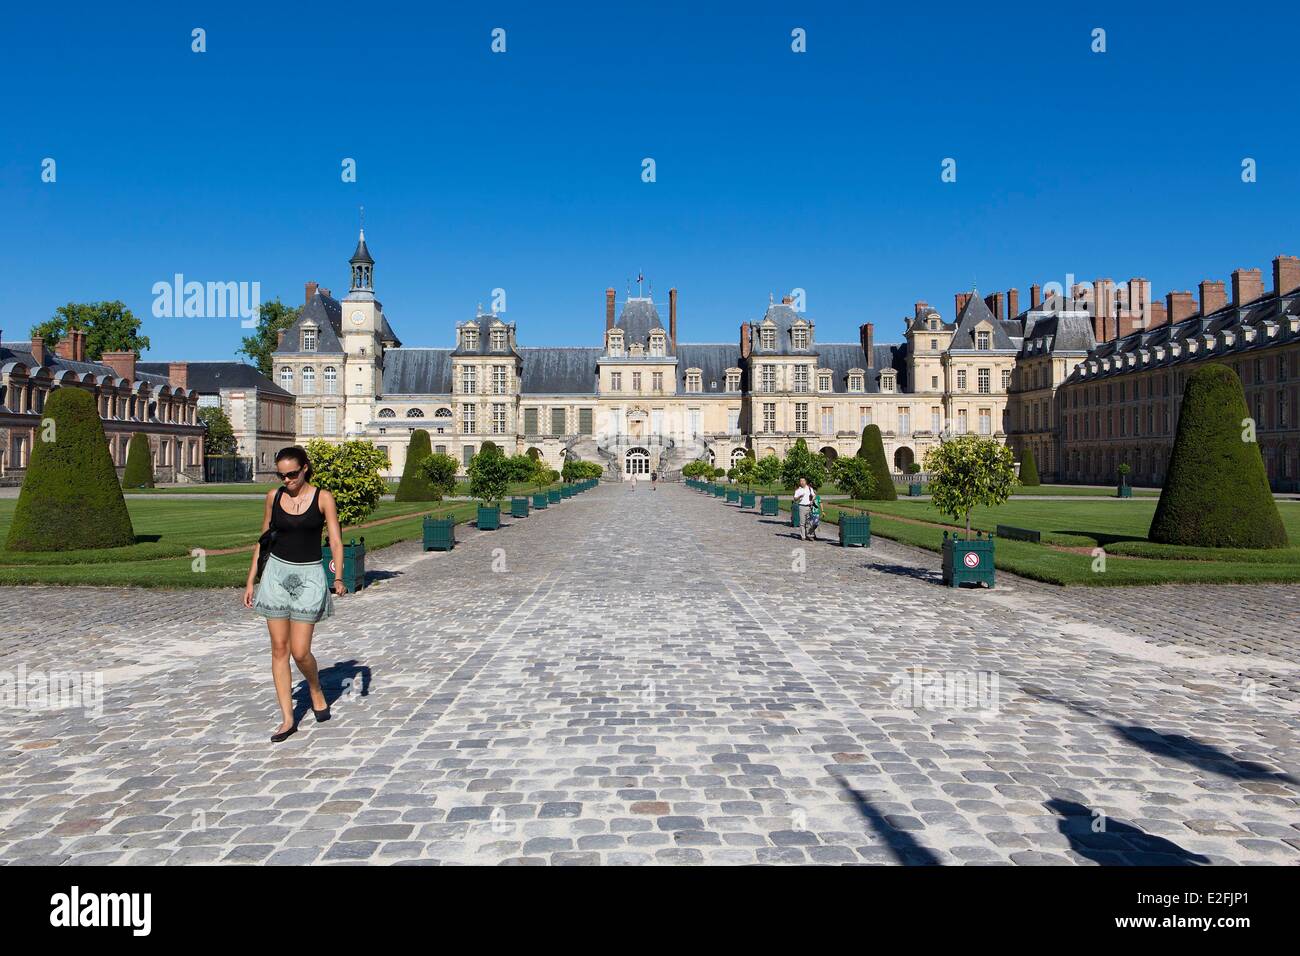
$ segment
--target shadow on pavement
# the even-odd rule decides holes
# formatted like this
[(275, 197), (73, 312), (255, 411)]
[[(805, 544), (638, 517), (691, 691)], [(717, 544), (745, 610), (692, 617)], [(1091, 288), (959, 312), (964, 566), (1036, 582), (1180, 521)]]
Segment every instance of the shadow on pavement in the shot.
[[(1060, 799), (1052, 799), (1045, 802), (1045, 806), (1058, 816), (1058, 831), (1069, 839), (1071, 850), (1102, 865), (1186, 866), (1206, 865), (1211, 862), (1207, 857), (1186, 850), (1169, 840), (1145, 832), (1136, 827), (1113, 818), (1097, 816), (1087, 807), (1076, 802)], [(1101, 825), (1101, 832), (1094, 832), (1094, 825)]]

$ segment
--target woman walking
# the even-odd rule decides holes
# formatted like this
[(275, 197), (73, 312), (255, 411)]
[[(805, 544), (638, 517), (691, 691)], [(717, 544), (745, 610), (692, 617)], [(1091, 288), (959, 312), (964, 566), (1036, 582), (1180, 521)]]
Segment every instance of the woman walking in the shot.
[[(311, 466), (305, 449), (294, 445), (278, 452), (275, 464), (282, 487), (266, 494), (263, 534), (254, 550), (243, 599), (244, 606), (267, 619), (272, 651), (272, 673), (283, 720), (270, 741), (279, 743), (296, 732), (291, 695), (290, 653), (307, 682), (316, 722), (330, 720), (330, 710), (320, 685), (317, 664), (311, 650), (315, 624), (333, 613), (332, 596), (347, 593), (343, 580), (343, 548), (335, 501), (330, 492), (310, 484)], [(333, 585), (328, 585), (321, 558), (322, 530), (326, 531), (335, 570)]]

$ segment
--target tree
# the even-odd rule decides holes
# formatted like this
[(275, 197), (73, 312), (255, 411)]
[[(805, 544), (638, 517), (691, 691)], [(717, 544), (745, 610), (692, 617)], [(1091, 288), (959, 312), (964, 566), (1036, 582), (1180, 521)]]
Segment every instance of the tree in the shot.
[(432, 453), (429, 433), (423, 429), (416, 429), (411, 432), (403, 472), (395, 496), (395, 500), (401, 502), (434, 501), (441, 500), (441, 497), (432, 486), (421, 467), (423, 462)]
[(529, 454), (524, 453), (511, 456), (507, 458), (510, 482), (529, 483), (535, 480), (535, 476), (539, 467), (538, 460)]
[(1016, 483), (1014, 455), (1010, 448), (993, 439), (982, 439), (971, 433), (944, 441), (928, 450), (925, 456), (925, 465), (931, 476), (931, 502), (939, 511), (956, 519), (965, 518), (966, 534), (970, 534), (970, 512), (978, 505), (995, 506), (1006, 501)]
[(885, 455), (881, 430), (876, 424), (865, 426), (863, 431), (862, 442), (855, 456), (869, 461), (873, 477), (872, 500), (896, 500), (897, 493)]
[(720, 479), (725, 477), (725, 470), (720, 467), (716, 467), (712, 469), (712, 477), (715, 479)]
[(682, 469), (682, 473), (684, 477), (693, 478), (711, 478), (713, 473), (713, 468), (707, 461), (699, 460), (687, 463)]
[(734, 479), (744, 485), (747, 492), (751, 489), (758, 476), (758, 465), (753, 457), (746, 455), (738, 460), (732, 470)]
[(243, 338), (238, 352), (251, 358), (256, 366), (263, 375), (272, 377), (273, 367), (272, 355), (278, 346), (279, 333), (291, 327), (300, 315), (302, 307), (292, 307), (284, 305), (278, 297), (274, 301), (260, 304), (255, 331), (252, 336)]
[(562, 479), (567, 482), (580, 481), (600, 477), (603, 472), (598, 464), (575, 458), (570, 458), (565, 461), (562, 471)]
[(121, 351), (143, 352), (150, 348), (149, 338), (138, 334), (142, 323), (122, 302), (117, 300), (88, 303), (69, 303), (56, 309), (54, 317), (31, 328), (31, 337), (41, 337), (50, 350), (74, 328), (86, 332), (85, 350), (86, 360), (99, 362), (104, 352)]
[(470, 495), (486, 504), (499, 501), (507, 493), (509, 480), (509, 468), (507, 460), (498, 447), (493, 442), (485, 442), (478, 453), (473, 456), (468, 469), (470, 478)]
[(387, 456), (369, 441), (351, 440), (336, 444), (319, 438), (308, 443), (305, 449), (311, 461), (311, 482), (331, 492), (335, 499), (340, 523), (343, 527), (362, 523), (372, 513), (389, 487), (380, 472), (389, 465)]
[(432, 453), (421, 460), (420, 465), (423, 475), (435, 495), (431, 500), (440, 501), (445, 496), (454, 492), (456, 485), (456, 477), (460, 467), (459, 462), (453, 456), (442, 453)]
[(480, 452), (494, 452), (500, 454), (504, 454), (501, 448), (495, 443), (489, 440), (484, 442), (480, 448)]
[(1026, 446), (1022, 453), (1019, 474), (1019, 481), (1021, 485), (1031, 487), (1040, 486), (1040, 480), (1032, 447)]
[(221, 406), (205, 406), (198, 409), (197, 416), (205, 429), (203, 451), (205, 456), (230, 456), (236, 454), (237, 444), (232, 424)]
[(123, 488), (153, 488), (154, 484), (151, 447), (147, 435), (137, 432), (132, 437), (129, 443), (127, 460), (121, 484)]
[(781, 479), (788, 491), (797, 487), (800, 478), (806, 478), (810, 486), (816, 489), (826, 482), (826, 468), (824, 459), (819, 455), (813, 454), (808, 448), (805, 440), (801, 437), (787, 453), (782, 464)]
[(839, 488), (845, 492), (854, 500), (872, 500), (875, 484), (874, 473), (868, 460), (854, 456), (846, 456), (838, 459), (833, 468), (834, 479)]
[(758, 460), (756, 465), (757, 479), (759, 484), (766, 486), (774, 485), (781, 481), (782, 463), (780, 458), (774, 454), (769, 454)]
[(12, 517), (5, 547), (12, 551), (57, 551), (128, 546), (135, 542), (133, 528), (113, 464), (95, 399), (90, 392), (74, 386), (55, 389), (44, 405), (24, 480)]
[(1231, 368), (1215, 362), (1199, 368), (1188, 377), (1183, 396), (1175, 441), (1161, 494), (1149, 532), (1150, 540), (1163, 543), (1207, 547), (1266, 548), (1285, 547), (1289, 540), (1270, 489), (1240, 381)]

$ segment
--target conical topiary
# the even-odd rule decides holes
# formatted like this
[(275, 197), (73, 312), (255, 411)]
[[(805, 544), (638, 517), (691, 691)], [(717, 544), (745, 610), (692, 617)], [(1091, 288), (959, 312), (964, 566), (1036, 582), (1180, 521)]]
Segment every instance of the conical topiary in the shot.
[(869, 460), (874, 481), (873, 487), (872, 500), (896, 500), (897, 494), (892, 474), (886, 461), (881, 430), (876, 424), (870, 424), (863, 429), (862, 443), (855, 456)]
[(1019, 471), (1019, 481), (1022, 486), (1040, 486), (1040, 480), (1032, 447), (1026, 446), (1022, 453)]
[(1160, 499), (1149, 531), (1150, 540), (1162, 543), (1207, 547), (1266, 548), (1285, 547), (1289, 540), (1270, 489), (1241, 384), (1235, 372), (1224, 364), (1212, 363), (1195, 370), (1189, 377), (1183, 395), (1175, 441)]
[(403, 471), (395, 496), (396, 501), (435, 501), (441, 499), (432, 483), (422, 469), (421, 464), (431, 453), (430, 435), (426, 430), (416, 429), (411, 433)]
[(135, 433), (129, 443), (127, 461), (121, 484), (122, 488), (154, 488), (154, 481), (152, 465), (152, 454), (148, 436), (143, 433)]
[(108, 449), (107, 440), (93, 395), (77, 387), (60, 387), (51, 394), (45, 404), (26, 473), (8, 533), (6, 548), (15, 551), (54, 551), (127, 546), (135, 542), (131, 521)]

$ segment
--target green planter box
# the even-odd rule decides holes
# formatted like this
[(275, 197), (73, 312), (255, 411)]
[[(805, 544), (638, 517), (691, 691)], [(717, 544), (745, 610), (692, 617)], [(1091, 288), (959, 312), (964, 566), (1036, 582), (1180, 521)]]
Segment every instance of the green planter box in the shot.
[(481, 530), (497, 530), (500, 526), (500, 511), (499, 507), (493, 506), (485, 506), (479, 505), (477, 513), (477, 527)]
[(1117, 487), (1117, 494), (1119, 498), (1132, 498), (1132, 490), (1131, 486), (1125, 485), (1121, 485)]
[(512, 518), (522, 518), (529, 516), (529, 502), (527, 497), (512, 497), (511, 502), (511, 514)]
[(791, 515), (790, 526), (797, 528), (802, 524), (801, 505), (797, 503), (792, 503), (791, 510)]
[(548, 500), (551, 504), (559, 503), (562, 499), (562, 492), (558, 489), (551, 489), (546, 493)]
[(549, 499), (547, 493), (538, 493), (533, 495), (532, 504), (535, 509), (543, 510), (548, 507)]
[(426, 516), (423, 522), (423, 547), (425, 551), (432, 550), (451, 551), (455, 546), (455, 521), (451, 518), (440, 519)]
[(922, 495), (922, 487), (920, 483), (912, 482), (914, 483), (909, 483), (908, 490), (908, 496), (914, 497)]
[(961, 539), (945, 531), (943, 543), (943, 583), (948, 586), (957, 587), (963, 584), (984, 584), (993, 589), (995, 582), (994, 549), (994, 536), (986, 537), (978, 536), (973, 539)]
[(775, 496), (763, 496), (760, 505), (760, 515), (778, 516), (779, 512), (779, 499)]
[[(365, 587), (365, 552), (364, 537), (359, 542), (355, 540), (350, 541), (343, 546), (344, 557), (343, 580), (348, 593), (354, 593)], [(326, 573), (327, 587), (332, 587), (336, 575), (332, 554), (327, 544), (322, 549), (322, 565)]]
[(568, 499), (573, 497), (574, 491), (573, 487), (570, 485), (563, 485), (560, 490), (561, 496), (564, 499)]
[(726, 492), (726, 501), (729, 503), (734, 503), (739, 501), (740, 495), (740, 491), (733, 489), (728, 489)]
[(853, 514), (841, 511), (839, 519), (839, 543), (843, 546), (855, 546), (870, 547), (871, 542), (870, 523), (870, 516)]
[(714, 489), (714, 493), (715, 497), (724, 498), (727, 493), (727, 488), (723, 485), (716, 485)]
[(755, 508), (756, 494), (751, 492), (745, 492), (741, 494), (741, 507), (751, 509)]

